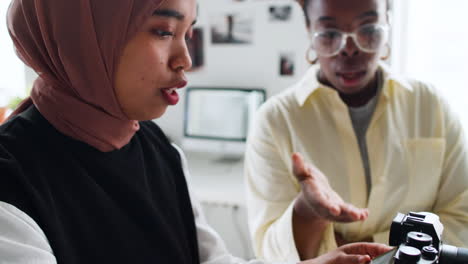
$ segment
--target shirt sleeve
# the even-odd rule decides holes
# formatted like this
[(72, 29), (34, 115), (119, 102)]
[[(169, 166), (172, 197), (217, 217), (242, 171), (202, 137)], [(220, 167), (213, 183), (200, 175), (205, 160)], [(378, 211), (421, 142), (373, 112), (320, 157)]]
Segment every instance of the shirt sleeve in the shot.
[[(267, 260), (282, 261), (299, 261), (300, 258), (294, 241), (292, 219), (294, 203), (300, 191), (300, 187), (292, 172), (291, 155), (293, 151), (291, 143), (284, 139), (290, 138), (286, 129), (279, 127), (287, 123), (284, 117), (269, 105), (264, 105), (257, 114), (256, 120), (249, 136), (245, 158), (245, 173), (247, 190), (248, 220), (252, 239), (256, 255)], [(337, 246), (334, 237), (333, 224), (330, 223), (326, 228), (318, 251), (318, 255), (334, 250)]]
[[(199, 202), (196, 198), (193, 192), (189, 188), (195, 220), (198, 241), (200, 261), (201, 264), (273, 264), (273, 263), (260, 260), (252, 260), (248, 261), (232, 256), (228, 251), (223, 241), (213, 228), (208, 225)], [(188, 183), (190, 184), (190, 175), (188, 170), (187, 161), (181, 149), (175, 145), (174, 146), (179, 152), (181, 157), (183, 169)], [(293, 262), (287, 263), (283, 262), (275, 264), (292, 264), (298, 262)]]
[(25, 264), (29, 263), (40, 264), (56, 264), (57, 262), (45, 234), (33, 219), (12, 205), (0, 201), (0, 263), (19, 264)]
[(441, 111), (443, 119), (442, 125), (445, 127), (445, 149), (441, 180), (439, 184), (438, 197), (433, 208), (433, 212), (439, 216), (444, 226), (443, 236), (442, 238), (445, 243), (460, 247), (468, 247), (468, 212), (468, 157), (465, 133), (457, 116), (451, 112), (448, 103), (442, 100), (441, 105)]

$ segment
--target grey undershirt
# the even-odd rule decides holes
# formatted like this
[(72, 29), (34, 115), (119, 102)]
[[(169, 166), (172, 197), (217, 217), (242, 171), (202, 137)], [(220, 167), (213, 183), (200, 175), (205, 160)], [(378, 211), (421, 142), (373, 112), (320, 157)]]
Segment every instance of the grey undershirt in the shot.
[(382, 73), (380, 70), (377, 74), (377, 81), (378, 85), (377, 94), (368, 102), (364, 105), (359, 107), (348, 107), (349, 112), (353, 127), (355, 132), (359, 147), (362, 161), (366, 179), (367, 191), (368, 197), (370, 194), (370, 190), (372, 185), (370, 168), (366, 138), (366, 132), (368, 128), (370, 123), (377, 104), (379, 95), (383, 84), (383, 78)]

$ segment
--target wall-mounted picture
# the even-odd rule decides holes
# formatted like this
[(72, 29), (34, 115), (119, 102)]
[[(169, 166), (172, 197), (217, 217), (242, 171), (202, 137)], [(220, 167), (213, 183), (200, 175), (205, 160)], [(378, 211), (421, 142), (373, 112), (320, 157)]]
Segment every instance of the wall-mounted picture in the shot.
[(269, 11), (270, 22), (271, 21), (286, 21), (290, 20), (292, 11), (292, 7), (289, 5), (277, 5), (273, 6), (270, 6)]
[(295, 66), (294, 59), (294, 53), (290, 52), (280, 53), (279, 67), (279, 71), (281, 76), (290, 76), (294, 75)]
[(204, 64), (203, 35), (203, 29), (201, 28), (194, 28), (193, 30), (193, 34), (191, 39), (189, 39), (187, 43), (189, 52), (192, 60), (192, 66), (191, 70), (196, 70)]
[(253, 15), (246, 13), (240, 13), (236, 14), (227, 14), (212, 16), (210, 22), (211, 30), (212, 44), (251, 44), (253, 39)]

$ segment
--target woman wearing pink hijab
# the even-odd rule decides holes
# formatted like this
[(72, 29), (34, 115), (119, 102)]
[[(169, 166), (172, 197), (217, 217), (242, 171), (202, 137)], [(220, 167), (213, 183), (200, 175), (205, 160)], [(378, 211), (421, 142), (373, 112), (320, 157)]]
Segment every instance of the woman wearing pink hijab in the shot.
[[(186, 171), (182, 154), (169, 141), (157, 125), (148, 120), (160, 117), (169, 105), (176, 105), (179, 99), (176, 89), (186, 86), (185, 70), (192, 67), (186, 44), (186, 38), (190, 37), (196, 16), (196, 0), (13, 0), (8, 15), (8, 28), (20, 58), (38, 73), (30, 98), (24, 102), (9, 121), (0, 127), (0, 263), (209, 263), (213, 264), (246, 263), (229, 255), (219, 237), (205, 222), (198, 203), (190, 196), (185, 180)], [(386, 246), (369, 243), (348, 245), (306, 263), (364, 263), (388, 250)]]

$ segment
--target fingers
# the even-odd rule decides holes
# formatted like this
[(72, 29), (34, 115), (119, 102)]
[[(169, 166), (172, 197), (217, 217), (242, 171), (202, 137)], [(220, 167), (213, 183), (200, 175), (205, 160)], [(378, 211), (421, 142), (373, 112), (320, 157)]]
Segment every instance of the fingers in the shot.
[(336, 250), (330, 252), (320, 256), (316, 258), (301, 262), (298, 264), (363, 264), (368, 263), (372, 260), (370, 256), (365, 254), (348, 254), (342, 250), (341, 247)]
[(343, 255), (334, 262), (332, 263), (347, 264), (363, 264), (368, 263), (372, 260), (370, 256), (366, 255)]
[(296, 152), (297, 153), (293, 153), (292, 157), (293, 169), (293, 173), (299, 182), (301, 182), (305, 180), (306, 178), (310, 177), (310, 175), (306, 169), (306, 166), (304, 162), (303, 158), (301, 154)]
[(339, 260), (334, 263), (338, 263), (355, 264), (363, 264), (368, 263), (373, 259), (367, 255), (343, 255)]
[(393, 249), (394, 248), (383, 244), (371, 243), (365, 243), (364, 247), (366, 247), (367, 254), (374, 258), (383, 254), (384, 254)]
[(343, 213), (341, 208), (342, 202), (332, 198), (325, 194), (320, 186), (310, 187), (312, 186), (308, 186), (303, 189), (304, 193), (308, 196), (308, 200), (311, 201), (309, 205), (311, 210), (315, 210), (319, 212), (323, 216), (327, 218), (332, 218), (340, 216)]
[(331, 202), (328, 203), (323, 205), (325, 209), (326, 207), (329, 214), (330, 214), (332, 218), (338, 217), (343, 213), (339, 204)]
[(351, 243), (353, 244), (348, 244), (341, 247), (340, 247), (345, 253), (350, 254), (357, 254), (368, 255), (372, 258), (374, 258), (387, 252), (393, 249), (392, 247), (387, 246), (383, 244), (373, 243)]
[(292, 155), (293, 173), (302, 186), (302, 190), (306, 201), (307, 206), (312, 214), (327, 220), (341, 222), (348, 222), (361, 221), (367, 219), (368, 215), (367, 209), (360, 209), (350, 204), (345, 203), (341, 197), (331, 188), (325, 175), (318, 169), (306, 163), (300, 153), (295, 153)]
[(340, 206), (341, 212), (342, 213), (338, 216), (336, 220), (340, 222), (345, 222), (362, 221), (367, 219), (369, 214), (369, 213), (368, 209), (364, 209), (358, 208), (351, 204), (343, 202)]
[(351, 222), (360, 221), (367, 219), (369, 214), (368, 209), (361, 209), (354, 206), (348, 203), (342, 202), (336, 202), (326, 201), (319, 204), (319, 206), (323, 208), (323, 215), (330, 221), (347, 223)]

